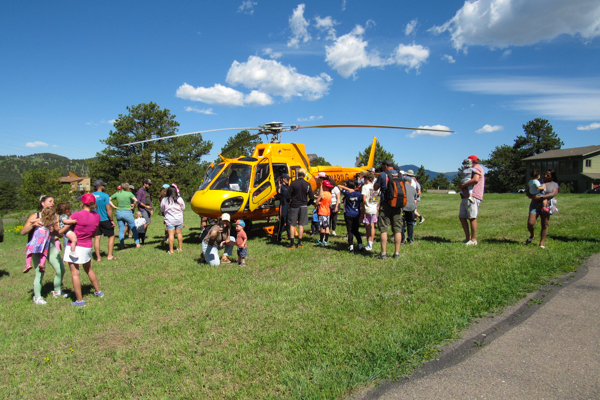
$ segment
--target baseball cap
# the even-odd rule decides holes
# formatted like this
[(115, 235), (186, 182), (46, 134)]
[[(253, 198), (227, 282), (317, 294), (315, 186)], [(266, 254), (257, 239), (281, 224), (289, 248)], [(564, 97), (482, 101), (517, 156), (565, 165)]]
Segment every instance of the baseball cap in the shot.
[(384, 160), (382, 163), (382, 165), (389, 166), (393, 166), (393, 161), (389, 160)]
[(230, 221), (230, 214), (226, 213), (223, 213), (221, 217), (221, 220), (224, 221)]
[(131, 185), (130, 183), (130, 189), (135, 189), (134, 185)]
[(165, 184), (161, 187), (164, 189), (166, 189), (170, 187), (170, 185), (169, 184)]
[(146, 184), (152, 184), (151, 179), (147, 178), (143, 180), (143, 183)]
[(119, 185), (118, 187), (117, 185), (117, 189), (120, 190), (123, 188)]
[(81, 201), (85, 204), (87, 205), (96, 203), (96, 197), (90, 193), (86, 193), (81, 197)]
[(107, 183), (99, 179), (95, 181), (94, 182), (93, 186), (97, 188), (101, 186), (106, 186), (107, 184)]
[(334, 187), (332, 183), (328, 180), (324, 180), (322, 184), (323, 187), (326, 188), (332, 188)]
[(473, 161), (479, 161), (478, 157), (474, 155), (472, 155), (467, 158), (470, 159)]
[(285, 179), (289, 179), (290, 178), (289, 175), (290, 174), (284, 173), (281, 175), (281, 178)]
[(237, 225), (241, 225), (239, 226), (245, 227), (245, 222), (242, 220), (238, 220), (234, 223)]
[(318, 173), (318, 178), (325, 178), (327, 176), (326, 173), (321, 171), (321, 172)]

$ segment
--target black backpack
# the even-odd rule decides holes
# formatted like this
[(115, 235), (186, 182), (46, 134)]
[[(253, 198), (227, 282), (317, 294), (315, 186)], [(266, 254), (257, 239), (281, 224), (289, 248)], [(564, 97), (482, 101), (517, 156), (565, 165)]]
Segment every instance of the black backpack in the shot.
[(405, 183), (401, 176), (398, 172), (386, 171), (386, 174), (388, 178), (388, 182), (386, 187), (385, 196), (385, 200), (390, 207), (395, 208), (400, 208), (405, 207), (407, 203), (407, 199), (405, 187)]

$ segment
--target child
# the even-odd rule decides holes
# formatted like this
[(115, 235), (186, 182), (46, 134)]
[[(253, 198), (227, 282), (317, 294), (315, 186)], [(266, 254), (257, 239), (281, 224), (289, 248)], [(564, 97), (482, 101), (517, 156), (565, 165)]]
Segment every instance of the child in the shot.
[(331, 190), (333, 189), (333, 185), (327, 180), (323, 180), (320, 192), (315, 202), (319, 221), (320, 233), (320, 238), (315, 245), (318, 246), (328, 246), (330, 219), (330, 206), (332, 197)]
[[(530, 194), (534, 196), (543, 196), (546, 188), (546, 184), (541, 184), (539, 180), (540, 178), (540, 170), (530, 170), (530, 176), (532, 179), (528, 183), (528, 189)], [(542, 199), (542, 204), (541, 213), (549, 213), (550, 210), (547, 206), (547, 199)]]
[[(56, 210), (59, 215), (59, 226), (61, 229), (66, 225), (73, 225), (77, 223), (77, 220), (70, 219), (71, 211), (71, 206), (67, 203), (62, 203), (58, 205)], [(64, 235), (71, 243), (71, 256), (70, 256), (73, 261), (77, 261), (78, 259), (76, 252), (77, 237), (71, 227)]]
[[(462, 176), (461, 183), (465, 183), (471, 180), (474, 174), (481, 175), (481, 174), (477, 169), (473, 168), (473, 163), (471, 159), (468, 158), (463, 161), (462, 166), (462, 171), (460, 171)], [(472, 195), (473, 186), (469, 186), (461, 189), (461, 198), (468, 198), (470, 203), (474, 203)]]
[(137, 211), (135, 214), (136, 219), (134, 221), (138, 231), (138, 236), (142, 245), (145, 244), (145, 227), (146, 221), (143, 217), (141, 212)]
[(311, 237), (317, 234), (317, 233), (319, 229), (319, 220), (317, 212), (317, 208), (315, 207), (313, 210), (313, 212), (311, 224)]
[(34, 230), (32, 237), (26, 247), (26, 266), (22, 272), (26, 273), (33, 268), (32, 263), (32, 254), (41, 254), (39, 266), (39, 272), (45, 272), (45, 265), (48, 255), (50, 245), (51, 233), (51, 229), (55, 222), (55, 211), (53, 207), (47, 207), (42, 210), (39, 218), (43, 225), (40, 227)]
[(242, 267), (246, 266), (245, 260), (247, 255), (247, 236), (244, 230), (245, 226), (245, 222), (239, 219), (236, 223), (236, 244), (238, 248), (237, 252), (238, 256), (238, 265)]
[(340, 185), (340, 187), (344, 196), (344, 211), (345, 219), (348, 235), (349, 252), (354, 254), (353, 238), (355, 235), (357, 240), (359, 251), (363, 250), (361, 235), (359, 231), (361, 212), (363, 200), (363, 197), (360, 191), (355, 190), (357, 184), (353, 181), (348, 181), (346, 186)]
[(377, 215), (378, 211), (378, 197), (377, 193), (374, 189), (373, 180), (374, 182), (374, 176), (372, 172), (369, 172), (364, 175), (364, 184), (362, 187), (361, 191), (363, 198), (363, 212), (364, 218), (362, 222), (366, 225), (366, 240), (367, 242), (366, 251), (372, 251), (375, 234), (375, 225), (378, 221)]

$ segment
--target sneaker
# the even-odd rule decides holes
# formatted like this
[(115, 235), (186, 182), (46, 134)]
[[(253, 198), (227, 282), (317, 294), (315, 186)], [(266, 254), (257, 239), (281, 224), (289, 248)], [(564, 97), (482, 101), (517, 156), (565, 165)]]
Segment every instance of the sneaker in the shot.
[(223, 263), (229, 264), (230, 262), (231, 264), (231, 260), (226, 256), (223, 256), (220, 261)]
[(85, 305), (85, 301), (83, 300), (79, 301), (75, 301), (70, 304), (73, 306), (80, 307), (84, 307)]
[(527, 245), (532, 243), (534, 239), (535, 238), (530, 237), (528, 238), (527, 239), (525, 243)]
[(399, 253), (394, 253), (392, 257), (392, 258), (396, 259), (400, 258), (400, 257)]
[(379, 254), (376, 258), (377, 258), (381, 260), (385, 260), (387, 257), (388, 256), (384, 253)]
[(329, 241), (324, 241), (322, 245), (323, 247), (328, 246), (329, 246)]
[(349, 246), (349, 251), (350, 253), (354, 253), (354, 246), (352, 245)]
[(466, 245), (469, 246), (474, 245), (478, 245), (478, 244), (477, 240), (474, 241), (470, 240), (466, 242)]
[(289, 244), (284, 247), (287, 249), (294, 249), (297, 247), (293, 244)]
[(243, 262), (239, 264), (240, 267), (244, 267), (247, 265), (245, 264), (247, 263)]
[(318, 240), (315, 244), (316, 247), (325, 245), (323, 244), (325, 243), (320, 240)]
[(366, 248), (361, 244), (363, 243), (359, 244), (358, 249), (359, 247), (359, 251), (362, 251)]
[(66, 292), (61, 290), (62, 291), (52, 291), (51, 293), (53, 298), (57, 298), (61, 297), (66, 298), (69, 296), (69, 293)]
[(546, 249), (546, 247), (547, 246), (543, 245), (538, 246), (542, 249)]
[(102, 291), (97, 291), (99, 292), (94, 292), (94, 295), (101, 298), (104, 296)]
[(411, 245), (409, 244), (413, 244), (413, 240), (410, 240), (410, 239), (406, 241), (406, 244)]
[(302, 243), (299, 243), (295, 245), (296, 249), (300, 249), (304, 247), (303, 246)]
[(370, 246), (366, 246), (364, 249), (367, 251), (372, 251), (372, 247)]
[(460, 242), (462, 242), (462, 243), (466, 244), (471, 241), (469, 240), (471, 239), (466, 239)]
[(33, 298), (33, 303), (37, 305), (44, 305), (48, 303), (41, 297), (37, 297), (39, 298)]
[(419, 225), (420, 224), (421, 224), (425, 222), (425, 218), (421, 216), (420, 219)]
[(333, 236), (337, 236), (336, 232), (334, 231), (332, 231), (331, 234)]
[(33, 270), (33, 266), (29, 265), (27, 265), (22, 271), (22, 273), (26, 273), (30, 271), (32, 268)]
[(70, 260), (77, 261), (79, 259), (78, 255), (74, 253), (70, 253), (69, 256), (72, 259)]

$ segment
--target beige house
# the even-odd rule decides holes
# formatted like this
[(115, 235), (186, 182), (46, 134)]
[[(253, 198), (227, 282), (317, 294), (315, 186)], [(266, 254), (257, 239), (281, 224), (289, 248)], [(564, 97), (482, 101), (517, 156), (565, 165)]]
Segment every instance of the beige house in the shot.
[[(556, 171), (559, 183), (570, 183), (575, 192), (582, 193), (587, 190), (595, 188), (600, 185), (600, 145), (595, 145), (583, 147), (553, 150), (522, 159), (526, 164), (526, 171), (533, 169), (538, 169), (542, 171), (553, 169)], [(530, 180), (529, 172), (527, 172), (526, 182)]]
[(74, 191), (86, 192), (87, 193), (91, 192), (91, 184), (89, 176), (83, 177), (79, 176), (73, 172), (69, 170), (69, 175), (65, 177), (60, 177), (60, 182), (65, 185), (70, 185), (71, 190)]

